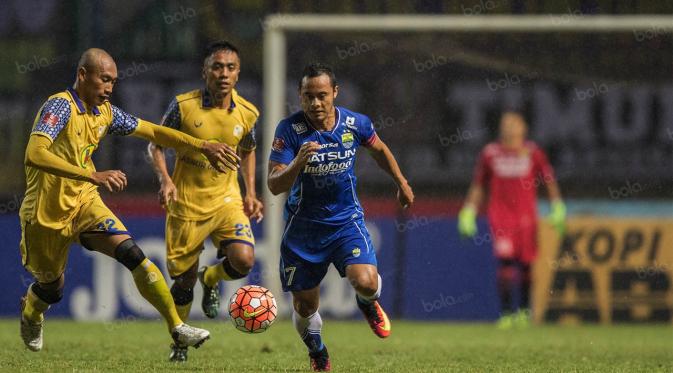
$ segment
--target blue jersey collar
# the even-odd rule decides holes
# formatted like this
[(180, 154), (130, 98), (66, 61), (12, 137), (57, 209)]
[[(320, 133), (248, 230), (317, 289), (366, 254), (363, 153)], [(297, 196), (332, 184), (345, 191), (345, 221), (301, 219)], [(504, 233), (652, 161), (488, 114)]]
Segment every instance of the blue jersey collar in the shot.
[[(67, 90), (71, 97), (75, 103), (80, 114), (86, 113), (86, 108), (84, 104), (79, 97), (76, 91), (73, 87), (68, 87)], [(100, 111), (97, 106), (92, 106), (92, 107), (91, 111), (96, 115), (100, 115)]]
[[(212, 97), (208, 90), (204, 88), (201, 93), (202, 97), (202, 108), (214, 108), (213, 103)], [(233, 110), (236, 106), (235, 101), (234, 99), (236, 95), (236, 91), (232, 89), (231, 98), (231, 102), (229, 107), (228, 110)]]

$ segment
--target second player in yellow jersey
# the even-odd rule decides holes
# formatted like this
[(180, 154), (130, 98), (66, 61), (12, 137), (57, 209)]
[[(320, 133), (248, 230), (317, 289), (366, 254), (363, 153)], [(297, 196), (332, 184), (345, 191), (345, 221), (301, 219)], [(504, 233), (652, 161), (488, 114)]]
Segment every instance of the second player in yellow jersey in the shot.
[[(205, 140), (225, 143), (237, 150), (241, 158), (241, 170), (245, 187), (245, 196), (241, 195), (237, 171), (216, 172), (200, 153), (177, 148), (174, 174), (169, 175), (162, 147), (152, 144), (149, 151), (161, 184), (158, 198), (167, 211), (166, 230), (167, 264), (170, 275), (175, 281), (171, 289), (180, 317), (187, 319), (193, 299), (193, 289), (198, 279), (203, 287), (202, 309), (207, 317), (215, 318), (219, 310), (219, 281), (240, 279), (248, 274), (254, 263), (254, 239), (250, 224), (250, 218), (260, 221), (262, 217), (262, 205), (255, 194), (255, 125), (259, 115), (257, 108), (238, 94), (234, 88), (240, 72), (240, 60), (237, 48), (228, 42), (217, 42), (208, 46), (204, 57), (202, 74), (206, 88), (193, 90), (176, 96), (164, 116), (163, 125)], [(211, 240), (217, 249), (217, 256), (222, 260), (214, 265), (199, 268), (199, 256), (207, 239)], [(187, 357), (185, 347), (174, 343), (170, 359), (174, 361), (184, 361)]]

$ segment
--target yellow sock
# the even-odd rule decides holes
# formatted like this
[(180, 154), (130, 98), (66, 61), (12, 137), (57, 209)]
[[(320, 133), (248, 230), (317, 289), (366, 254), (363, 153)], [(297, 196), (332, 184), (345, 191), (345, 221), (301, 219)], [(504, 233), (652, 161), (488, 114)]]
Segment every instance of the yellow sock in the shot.
[(43, 313), (49, 308), (49, 304), (43, 301), (33, 292), (31, 287), (29, 287), (26, 295), (25, 300), (24, 306), (22, 312), (23, 317), (28, 320), (32, 322), (37, 323), (42, 322), (44, 318)]
[(187, 303), (189, 304), (181, 305), (177, 305), (176, 303), (176, 309), (180, 319), (184, 322), (186, 322), (188, 318), (191, 308), (192, 302)]
[(149, 303), (153, 305), (166, 321), (170, 332), (174, 328), (182, 323), (177, 311), (170, 291), (161, 272), (153, 262), (146, 258), (139, 266), (132, 271), (132, 275), (137, 288), (141, 294)]
[(207, 286), (212, 287), (220, 280), (229, 281), (233, 279), (225, 272), (221, 262), (216, 264), (208, 266), (204, 273), (204, 282)]

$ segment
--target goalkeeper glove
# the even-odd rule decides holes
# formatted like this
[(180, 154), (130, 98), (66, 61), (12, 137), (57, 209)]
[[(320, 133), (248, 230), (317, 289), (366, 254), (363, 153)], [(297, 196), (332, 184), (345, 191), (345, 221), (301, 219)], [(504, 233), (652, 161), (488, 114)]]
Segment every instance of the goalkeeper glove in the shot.
[(565, 230), (566, 208), (562, 201), (558, 200), (551, 203), (551, 211), (548, 217), (549, 221), (552, 225), (557, 231), (561, 235), (563, 235)]
[(476, 216), (476, 212), (474, 208), (470, 207), (463, 207), (459, 213), (458, 218), (458, 229), (461, 236), (466, 237), (473, 237), (477, 233)]

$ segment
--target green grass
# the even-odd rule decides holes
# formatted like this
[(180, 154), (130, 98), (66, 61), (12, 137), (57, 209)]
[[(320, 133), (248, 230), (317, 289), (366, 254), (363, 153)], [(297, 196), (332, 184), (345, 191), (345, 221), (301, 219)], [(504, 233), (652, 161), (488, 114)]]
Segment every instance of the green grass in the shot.
[[(323, 335), (331, 355), (333, 372), (373, 371), (394, 372), (421, 371), (425, 372), (560, 371), (673, 372), (673, 328), (667, 325), (649, 326), (587, 326), (567, 327), (547, 326), (502, 332), (487, 324), (465, 324), (394, 322), (392, 336), (386, 340), (380, 340), (374, 336), (363, 321), (353, 322), (326, 320)], [(149, 321), (122, 321), (111, 323), (89, 323), (50, 319), (46, 322), (44, 350), (36, 354), (25, 349), (18, 334), (18, 321), (0, 319), (0, 370), (9, 372), (138, 371), (222, 371), (239, 372), (282, 371), (297, 372), (308, 371), (308, 357), (290, 322), (279, 322), (264, 334), (247, 335), (237, 331), (226, 321), (193, 323), (210, 329), (212, 339), (198, 350), (190, 350), (188, 364), (176, 365), (167, 362), (169, 338), (162, 323)]]

